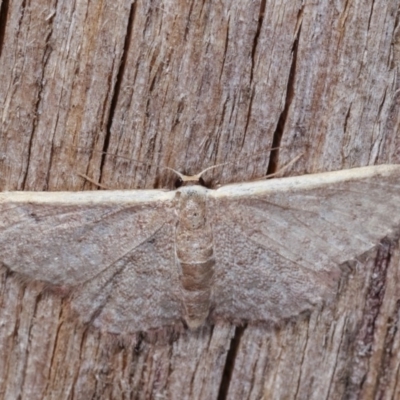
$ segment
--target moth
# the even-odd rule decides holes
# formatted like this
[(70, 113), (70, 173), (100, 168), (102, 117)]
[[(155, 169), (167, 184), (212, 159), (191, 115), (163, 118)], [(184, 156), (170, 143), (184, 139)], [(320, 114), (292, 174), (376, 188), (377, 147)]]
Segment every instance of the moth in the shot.
[(214, 190), (199, 185), (200, 175), (189, 177), (182, 175), (183, 186), (174, 191), (154, 190), (65, 192), (0, 192), (0, 260), (3, 266), (32, 280), (44, 281), (51, 286), (66, 288), (70, 294), (70, 304), (84, 322), (112, 333), (125, 333), (151, 330), (184, 322), (191, 329), (196, 329), (207, 321), (226, 320), (236, 323), (278, 321), (312, 310), (334, 293), (344, 265), (375, 247), (383, 237), (396, 233), (400, 225), (400, 165), (382, 165), (326, 173), (227, 185)]

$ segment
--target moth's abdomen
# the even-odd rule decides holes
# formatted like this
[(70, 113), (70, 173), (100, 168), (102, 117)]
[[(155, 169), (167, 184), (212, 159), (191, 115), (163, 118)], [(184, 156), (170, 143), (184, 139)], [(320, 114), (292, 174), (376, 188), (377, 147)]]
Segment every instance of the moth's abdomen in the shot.
[(184, 311), (184, 317), (188, 325), (191, 329), (195, 329), (203, 324), (209, 313), (211, 301), (211, 296), (215, 261), (213, 251), (213, 240), (211, 228), (206, 218), (206, 189), (196, 186), (182, 189), (180, 197), (178, 225), (176, 231), (176, 253), (178, 266), (180, 270), (180, 275), (182, 299)]

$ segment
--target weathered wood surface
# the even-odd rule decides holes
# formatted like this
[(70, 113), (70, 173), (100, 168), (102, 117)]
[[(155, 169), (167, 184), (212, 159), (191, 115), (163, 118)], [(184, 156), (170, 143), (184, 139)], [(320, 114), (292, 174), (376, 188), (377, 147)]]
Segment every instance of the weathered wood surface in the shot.
[[(399, 0), (385, 2), (275, 1), (205, 2), (183, 1), (119, 1), (79, 2), (42, 0), (31, 2), (17, 1), (0, 2), (0, 94), (2, 118), (0, 128), (0, 182), (2, 190), (75, 190), (95, 188), (77, 175), (82, 171), (111, 188), (136, 188), (173, 187), (173, 177), (160, 167), (168, 166), (186, 173), (196, 173), (205, 167), (227, 161), (235, 163), (213, 171), (205, 177), (212, 184), (249, 180), (275, 170), (303, 152), (303, 157), (286, 174), (294, 175), (366, 165), (400, 162), (399, 63), (400, 55)], [(276, 327), (235, 327), (225, 323), (193, 333), (185, 331), (157, 336), (112, 337), (76, 324), (66, 314), (66, 305), (57, 294), (44, 292), (41, 285), (23, 282), (18, 276), (3, 273), (1, 282), (0, 335), (0, 397), (5, 399), (124, 398), (234, 399), (275, 398), (284, 399), (400, 398), (398, 371), (400, 363), (400, 302), (399, 253), (395, 245), (383, 242), (378, 256), (357, 267), (342, 285), (334, 305)], [(270, 158), (268, 148), (281, 144), (281, 150)], [(126, 156), (136, 161), (102, 155), (100, 151)]]

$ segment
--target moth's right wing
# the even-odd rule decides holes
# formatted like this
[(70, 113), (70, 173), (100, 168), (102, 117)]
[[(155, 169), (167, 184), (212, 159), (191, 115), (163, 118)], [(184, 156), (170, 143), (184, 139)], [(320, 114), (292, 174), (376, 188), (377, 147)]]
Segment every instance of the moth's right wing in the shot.
[(356, 258), (372, 249), (387, 235), (399, 233), (400, 225), (400, 165), (383, 165), (319, 174), (232, 185), (210, 192), (209, 203), (213, 218), (214, 250), (216, 256), (213, 317), (241, 321), (275, 321), (293, 316), (313, 308), (335, 293), (335, 289), (341, 272), (340, 265)]
[(5, 192), (0, 194), (0, 261), (8, 269), (19, 273), (27, 279), (44, 281), (51, 285), (60, 286), (71, 292), (72, 306), (85, 322), (91, 322), (104, 330), (117, 333), (145, 330), (175, 323), (180, 320), (179, 279), (175, 264), (173, 228), (175, 224), (174, 193), (157, 190), (144, 191), (47, 192)]

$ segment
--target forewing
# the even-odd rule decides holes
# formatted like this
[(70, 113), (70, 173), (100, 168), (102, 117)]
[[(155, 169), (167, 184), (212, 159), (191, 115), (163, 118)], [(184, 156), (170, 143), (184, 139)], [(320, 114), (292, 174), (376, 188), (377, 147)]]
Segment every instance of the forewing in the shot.
[(213, 232), (216, 263), (213, 318), (226, 318), (232, 320), (265, 321), (286, 318), (311, 309), (333, 293), (340, 275), (340, 265), (356, 258), (376, 246), (385, 236), (395, 233), (400, 225), (400, 169), (397, 165), (365, 168), (248, 184), (233, 185), (215, 193), (210, 199), (210, 211), (214, 216)]
[[(1, 193), (0, 198), (1, 221), (0, 226), (0, 251), (2, 264), (11, 270), (19, 273), (29, 279), (44, 281), (51, 285), (61, 286), (71, 292), (73, 306), (84, 320), (94, 320), (106, 330), (122, 332), (126, 327), (133, 331), (177, 320), (181, 308), (174, 293), (178, 283), (174, 264), (173, 237), (170, 231), (175, 219), (172, 193), (153, 191), (147, 193), (134, 191), (122, 193), (97, 191), (81, 193)], [(164, 319), (157, 319), (164, 314)]]

